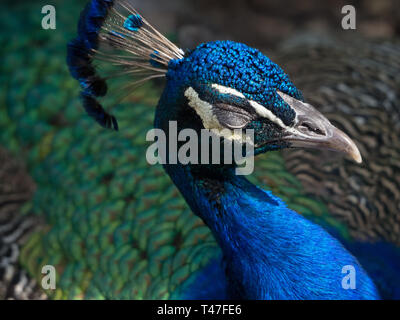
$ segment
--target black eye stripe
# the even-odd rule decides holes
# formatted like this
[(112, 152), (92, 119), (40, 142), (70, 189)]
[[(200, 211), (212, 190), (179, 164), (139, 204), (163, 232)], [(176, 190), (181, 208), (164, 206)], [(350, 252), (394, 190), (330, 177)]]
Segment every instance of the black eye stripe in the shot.
[[(224, 93), (222, 93), (215, 88), (210, 85), (206, 84), (202, 84), (195, 86), (195, 90), (199, 95), (200, 99), (209, 103), (214, 106), (224, 108), (228, 111), (234, 112), (248, 116), (252, 118), (257, 116), (257, 113), (246, 98), (239, 97), (235, 95)], [(229, 110), (226, 108), (233, 107)]]
[(236, 106), (232, 104), (222, 103), (218, 103), (213, 106), (217, 109), (224, 110), (228, 112), (239, 114), (248, 117), (249, 119), (253, 118), (253, 115), (247, 111), (247, 110), (242, 107)]
[(252, 119), (247, 115), (235, 112), (225, 110), (225, 109), (220, 108), (216, 107), (213, 111), (215, 115), (216, 115), (219, 122), (222, 126), (232, 129), (237, 129), (245, 127)]

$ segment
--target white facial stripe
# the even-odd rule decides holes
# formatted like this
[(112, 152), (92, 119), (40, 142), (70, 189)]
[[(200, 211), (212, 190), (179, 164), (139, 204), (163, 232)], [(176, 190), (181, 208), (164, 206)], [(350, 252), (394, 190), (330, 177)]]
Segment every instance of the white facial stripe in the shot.
[(226, 128), (221, 125), (217, 118), (212, 111), (212, 105), (205, 101), (201, 100), (197, 92), (190, 86), (185, 92), (185, 97), (189, 99), (188, 105), (193, 108), (201, 119), (203, 124), (204, 128), (210, 130), (216, 130), (214, 132), (220, 135), (229, 140), (235, 140), (244, 143), (244, 141), (251, 142), (244, 134), (239, 134), (232, 130)]
[[(185, 96), (189, 99), (189, 106), (193, 108), (202, 120), (203, 125), (206, 129), (219, 131), (220, 135), (227, 139), (239, 141), (243, 143), (248, 138), (244, 135), (237, 135), (234, 130), (230, 130), (222, 126), (215, 115), (214, 115), (212, 110), (213, 106), (205, 101), (201, 100), (197, 92), (190, 86), (185, 92)], [(306, 135), (292, 127), (285, 125), (282, 120), (272, 113), (271, 111), (255, 101), (249, 100), (249, 102), (259, 116), (267, 119), (276, 124), (287, 132), (289, 132), (297, 136), (302, 136), (306, 137)], [(243, 94), (233, 89), (215, 84), (211, 86), (222, 93), (232, 94), (240, 97), (245, 98)], [(278, 90), (278, 94), (286, 101), (290, 98)], [(293, 100), (295, 98), (289, 97)]]
[(216, 84), (212, 84), (212, 88), (216, 89), (217, 90), (221, 93), (224, 94), (228, 94), (232, 95), (245, 99), (245, 96), (240, 92), (232, 88), (223, 86), (221, 85)]
[[(287, 131), (294, 133), (296, 130), (292, 128), (287, 126), (283, 123), (281, 119), (276, 116), (268, 109), (258, 103), (254, 101), (248, 101), (253, 107), (257, 113), (259, 115), (264, 118), (268, 119)], [(212, 84), (212, 88), (217, 89), (220, 93), (233, 95), (241, 98), (246, 99), (246, 97), (240, 92), (232, 88), (223, 86), (218, 84)], [(286, 99), (295, 99), (283, 93), (278, 90), (277, 92), (282, 98), (285, 102), (289, 101)]]
[(253, 108), (254, 108), (258, 115), (262, 117), (267, 119), (276, 124), (280, 127), (285, 129), (289, 128), (282, 122), (282, 120), (276, 116), (268, 109), (258, 103), (254, 101), (249, 101), (249, 102)]
[[(267, 119), (276, 124), (287, 132), (300, 136), (305, 136), (305, 135), (296, 129), (292, 127), (285, 125), (282, 120), (275, 115), (268, 109), (258, 103), (254, 101), (249, 101), (249, 102), (255, 110), (259, 116), (260, 116)], [(277, 93), (283, 98), (285, 102), (288, 102), (287, 98), (288, 99), (295, 99), (291, 97), (287, 95), (286, 95), (278, 90)], [(297, 123), (297, 116), (296, 114), (295, 123)]]
[(203, 124), (206, 129), (219, 128), (221, 126), (217, 118), (212, 111), (212, 105), (205, 101), (201, 100), (197, 92), (190, 86), (185, 92), (185, 97), (187, 97), (189, 101), (189, 106), (193, 108), (202, 120)]

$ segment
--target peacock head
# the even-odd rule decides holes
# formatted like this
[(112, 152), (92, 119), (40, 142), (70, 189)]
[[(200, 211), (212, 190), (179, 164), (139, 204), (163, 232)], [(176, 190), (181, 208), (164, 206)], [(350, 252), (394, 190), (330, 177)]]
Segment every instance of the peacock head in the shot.
[[(248, 142), (248, 137), (234, 131), (239, 130), (251, 130), (254, 134), (252, 140), (255, 154), (288, 147), (305, 147), (329, 149), (343, 152), (351, 156), (356, 162), (361, 162), (361, 156), (356, 146), (348, 136), (333, 126), (325, 117), (309, 104), (305, 103), (302, 95), (282, 69), (259, 51), (242, 44), (229, 41), (220, 41), (203, 44), (186, 54), (163, 36), (136, 11), (128, 0), (92, 0), (82, 13), (78, 28), (78, 37), (68, 44), (68, 63), (71, 73), (81, 84), (83, 105), (89, 115), (104, 127), (118, 129), (117, 119), (105, 111), (97, 99), (105, 95), (108, 87), (106, 80), (117, 75), (132, 77), (137, 79), (124, 88), (124, 92), (131, 92), (136, 85), (155, 78), (167, 78), (167, 83), (156, 112), (156, 127), (167, 130), (171, 121), (176, 121), (178, 129), (211, 130), (221, 133), (221, 138), (244, 144)], [(105, 77), (100, 75), (92, 62), (95, 59), (117, 67), (119, 71)]]
[(344, 133), (335, 127), (319, 112), (312, 106), (304, 101), (302, 94), (295, 86), (281, 68), (258, 50), (243, 44), (230, 41), (219, 41), (202, 44), (191, 52), (187, 52), (184, 58), (170, 61), (167, 76), (167, 85), (161, 98), (155, 124), (163, 129), (167, 128), (166, 121), (177, 121), (178, 128), (207, 129), (220, 134), (223, 139), (240, 140), (244, 143), (243, 135), (236, 134), (237, 130), (253, 130), (255, 155), (268, 151), (291, 147), (300, 147), (335, 150), (350, 155), (357, 163), (362, 161), (360, 153), (352, 140)]

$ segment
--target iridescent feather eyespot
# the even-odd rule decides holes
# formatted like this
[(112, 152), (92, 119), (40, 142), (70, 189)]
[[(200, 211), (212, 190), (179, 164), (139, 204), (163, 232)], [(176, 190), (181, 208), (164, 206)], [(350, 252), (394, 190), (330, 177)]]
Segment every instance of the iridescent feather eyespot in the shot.
[(143, 21), (142, 17), (138, 14), (132, 14), (125, 20), (124, 24), (124, 28), (133, 32), (135, 32), (139, 30), (143, 25)]

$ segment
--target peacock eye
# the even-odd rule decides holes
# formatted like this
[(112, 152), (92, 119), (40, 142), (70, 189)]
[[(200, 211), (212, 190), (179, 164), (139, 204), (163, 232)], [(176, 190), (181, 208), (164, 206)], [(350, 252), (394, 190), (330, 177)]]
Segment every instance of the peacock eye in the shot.
[(222, 103), (218, 103), (213, 106), (213, 112), (221, 126), (225, 127), (229, 129), (241, 129), (245, 127), (249, 122), (253, 120), (252, 115), (244, 110), (238, 107), (227, 104)]

